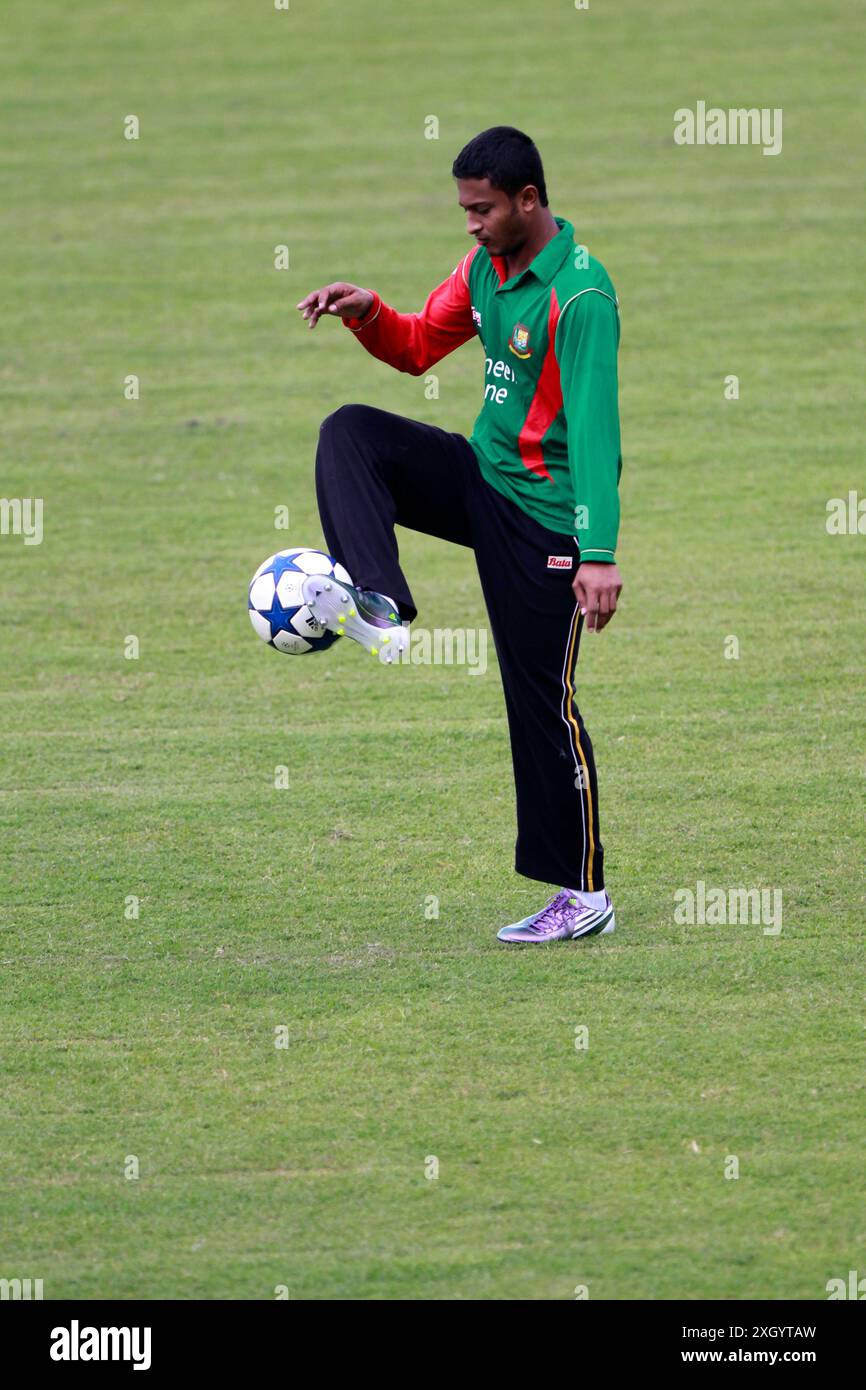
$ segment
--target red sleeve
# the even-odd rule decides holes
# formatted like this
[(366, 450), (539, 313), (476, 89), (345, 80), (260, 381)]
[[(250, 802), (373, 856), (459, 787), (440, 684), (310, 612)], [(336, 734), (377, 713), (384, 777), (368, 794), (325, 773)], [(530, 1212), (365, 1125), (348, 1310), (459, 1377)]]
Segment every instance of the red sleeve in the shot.
[(371, 309), (362, 319), (353, 318), (342, 320), (372, 355), (403, 372), (419, 375), (472, 337), (475, 333), (468, 282), (469, 265), (479, 248), (475, 246), (445, 281), (433, 290), (419, 314), (401, 314), (385, 303), (375, 291)]

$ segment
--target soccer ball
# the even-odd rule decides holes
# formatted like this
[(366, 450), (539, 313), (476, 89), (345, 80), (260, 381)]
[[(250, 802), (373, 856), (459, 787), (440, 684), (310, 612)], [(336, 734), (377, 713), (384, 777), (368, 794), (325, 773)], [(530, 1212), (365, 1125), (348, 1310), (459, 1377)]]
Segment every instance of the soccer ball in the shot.
[(351, 578), (343, 566), (321, 551), (300, 547), (280, 551), (266, 559), (256, 571), (249, 585), (248, 606), (250, 620), (257, 634), (271, 646), (286, 654), (304, 654), (328, 649), (339, 637), (317, 620), (305, 603), (301, 586), (305, 577), (312, 574), (332, 575), (344, 583), (351, 584)]

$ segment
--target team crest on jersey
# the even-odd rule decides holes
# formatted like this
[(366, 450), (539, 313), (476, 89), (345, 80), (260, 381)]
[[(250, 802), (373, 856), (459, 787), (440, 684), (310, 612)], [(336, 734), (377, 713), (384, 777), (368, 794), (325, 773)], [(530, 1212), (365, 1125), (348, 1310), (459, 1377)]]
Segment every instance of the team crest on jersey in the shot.
[(524, 325), (519, 323), (514, 326), (511, 337), (508, 344), (509, 349), (517, 356), (523, 359), (528, 358), (531, 354), (531, 349), (529, 346), (529, 329)]

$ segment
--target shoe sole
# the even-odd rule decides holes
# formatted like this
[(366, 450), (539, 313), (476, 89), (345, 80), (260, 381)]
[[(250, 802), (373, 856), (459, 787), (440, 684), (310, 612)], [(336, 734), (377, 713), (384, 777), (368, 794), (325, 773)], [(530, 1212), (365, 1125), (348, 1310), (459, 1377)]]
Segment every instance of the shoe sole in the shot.
[(350, 637), (385, 664), (392, 664), (410, 644), (409, 629), (398, 623), (388, 628), (382, 628), (368, 622), (358, 613), (353, 597), (338, 580), (313, 574), (303, 581), (302, 588), (304, 599), (316, 619), (333, 633)]
[(578, 933), (565, 937), (556, 937), (548, 939), (526, 939), (504, 938), (497, 934), (497, 939), (506, 944), (524, 946), (539, 946), (552, 945), (562, 941), (571, 941), (584, 939), (591, 936), (608, 934), (614, 931), (616, 925), (613, 909), (600, 920)]

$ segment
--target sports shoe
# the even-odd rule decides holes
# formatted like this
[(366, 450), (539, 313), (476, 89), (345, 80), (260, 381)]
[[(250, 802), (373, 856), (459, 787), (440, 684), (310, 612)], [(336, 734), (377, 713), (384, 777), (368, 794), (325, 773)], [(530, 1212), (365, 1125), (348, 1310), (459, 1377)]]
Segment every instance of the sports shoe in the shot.
[(356, 588), (335, 578), (313, 573), (302, 581), (303, 596), (314, 617), (331, 632), (350, 636), (386, 664), (391, 664), (409, 644), (409, 626), (401, 621), (397, 606), (391, 598), (376, 591)]
[(605, 891), (605, 905), (601, 910), (586, 906), (564, 889), (560, 889), (541, 910), (517, 923), (502, 928), (498, 933), (498, 939), (506, 942), (522, 944), (540, 944), (556, 940), (573, 939), (611, 933), (615, 928), (614, 909), (609, 895)]

